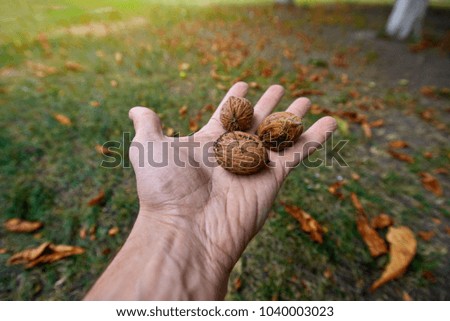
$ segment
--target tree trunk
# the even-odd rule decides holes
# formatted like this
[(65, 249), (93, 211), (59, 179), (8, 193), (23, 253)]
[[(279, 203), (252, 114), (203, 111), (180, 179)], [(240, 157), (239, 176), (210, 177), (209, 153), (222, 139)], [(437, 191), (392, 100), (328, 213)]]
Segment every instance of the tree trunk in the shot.
[(387, 22), (386, 29), (387, 34), (393, 37), (395, 37), (401, 40), (405, 39), (412, 33), (417, 38), (421, 36), (422, 29), (422, 25), (425, 15), (428, 3), (428, 0), (397, 0)]

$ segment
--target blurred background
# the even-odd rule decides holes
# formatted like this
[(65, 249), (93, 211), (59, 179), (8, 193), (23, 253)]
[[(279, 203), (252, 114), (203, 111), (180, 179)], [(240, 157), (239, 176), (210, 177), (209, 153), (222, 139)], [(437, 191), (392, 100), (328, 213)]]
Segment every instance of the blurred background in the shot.
[[(127, 115), (130, 107), (138, 105), (150, 107), (160, 115), (167, 135), (189, 135), (205, 124), (229, 87), (239, 79), (250, 84), (249, 99), (255, 103), (269, 85), (279, 83), (287, 89), (279, 109), (285, 109), (296, 97), (307, 96), (313, 103), (311, 112), (304, 120), (307, 127), (324, 115), (334, 115), (339, 123), (332, 147), (339, 141), (349, 141), (338, 151), (347, 165), (332, 160), (332, 149), (318, 151), (317, 156), (329, 162), (315, 169), (302, 164), (289, 177), (272, 208), (266, 225), (250, 244), (230, 276), (228, 300), (449, 300), (449, 197), (450, 1), (430, 1), (421, 29), (419, 19), (414, 20), (414, 31), (401, 40), (386, 33), (386, 25), (395, 1), (314, 1), (302, 0), (284, 4), (273, 1), (238, 0), (170, 0), (14, 1), (0, 0), (0, 172), (0, 300), (80, 300), (122, 245), (132, 226), (138, 210), (134, 174), (131, 168), (101, 168), (100, 164), (108, 151), (103, 144), (109, 141), (122, 141), (122, 132), (134, 132)], [(393, 220), (394, 226), (407, 226), (413, 233), (418, 246), (404, 275), (371, 292), (369, 287), (382, 273), (392, 256), (388, 254), (373, 257), (357, 228), (357, 211), (351, 201), (351, 192), (359, 198), (369, 222), (383, 212)], [(12, 264), (11, 255), (46, 242), (73, 246), (65, 258), (50, 256), (28, 266)], [(314, 241), (289, 213), (301, 209), (320, 223), (323, 242)], [(30, 256), (54, 255), (55, 248), (44, 246), (42, 251)], [(126, 159), (128, 140), (118, 152)], [(385, 240), (387, 227), (375, 230)]]

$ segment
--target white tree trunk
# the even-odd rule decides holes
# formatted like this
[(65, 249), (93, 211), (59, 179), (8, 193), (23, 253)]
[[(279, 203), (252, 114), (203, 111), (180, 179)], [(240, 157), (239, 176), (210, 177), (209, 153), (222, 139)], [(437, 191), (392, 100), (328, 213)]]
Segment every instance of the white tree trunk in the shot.
[(276, 5), (277, 4), (288, 5), (294, 5), (294, 0), (275, 0)]
[(428, 4), (428, 0), (397, 0), (387, 22), (386, 29), (387, 34), (402, 40), (408, 37), (412, 32), (417, 37), (421, 37), (422, 25)]

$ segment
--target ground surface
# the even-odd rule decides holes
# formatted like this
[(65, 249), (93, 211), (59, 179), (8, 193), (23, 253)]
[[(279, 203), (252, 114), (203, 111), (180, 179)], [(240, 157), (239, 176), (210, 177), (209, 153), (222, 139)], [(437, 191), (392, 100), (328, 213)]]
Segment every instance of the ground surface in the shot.
[[(449, 105), (450, 69), (449, 49), (450, 11), (432, 8), (426, 19), (426, 42), (397, 42), (386, 39), (381, 33), (390, 7), (346, 5), (299, 6), (288, 10), (267, 5), (189, 7), (144, 5), (138, 0), (135, 8), (123, 8), (117, 3), (106, 5), (100, 1), (90, 7), (58, 6), (49, 1), (39, 1), (31, 10), (23, 1), (18, 8), (40, 22), (2, 28), (0, 51), (0, 187), (1, 221), (14, 217), (42, 221), (45, 227), (33, 235), (14, 234), (0, 228), (0, 247), (7, 252), (0, 255), (0, 300), (80, 299), (112, 258), (129, 232), (137, 211), (134, 176), (131, 168), (104, 169), (98, 166), (103, 158), (94, 147), (107, 141), (121, 141), (123, 132), (133, 132), (126, 113), (131, 106), (142, 105), (155, 109), (161, 115), (166, 130), (186, 134), (209, 119), (208, 104), (217, 105), (226, 88), (239, 78), (253, 84), (248, 97), (254, 102), (271, 83), (282, 83), (287, 89), (281, 108), (285, 108), (300, 93), (314, 102), (313, 113), (305, 119), (306, 127), (327, 111), (354, 111), (372, 121), (383, 119), (383, 126), (372, 128), (372, 137), (367, 137), (360, 125), (342, 116), (334, 141), (349, 140), (340, 153), (348, 166), (298, 167), (288, 179), (273, 207), (269, 220), (245, 252), (232, 274), (228, 299), (261, 300), (321, 300), (334, 299), (401, 300), (406, 292), (416, 300), (449, 300), (449, 225)], [(371, 293), (367, 290), (388, 262), (388, 256), (372, 259), (356, 228), (355, 211), (349, 197), (351, 192), (357, 193), (370, 218), (384, 211), (393, 217), (396, 225), (406, 225), (415, 232), (418, 242), (417, 254), (404, 276)], [(82, 255), (31, 269), (5, 265), (10, 254), (46, 241), (83, 246), (87, 251)], [(301, 207), (325, 227), (324, 244), (313, 243), (284, 209), (283, 202)], [(412, 156), (413, 163), (401, 162), (387, 153), (389, 141), (404, 139), (410, 147), (397, 151)], [(443, 195), (437, 196), (422, 187), (420, 172), (430, 172), (442, 185)], [(344, 180), (342, 201), (328, 192), (328, 185)], [(87, 204), (101, 190), (105, 191), (105, 201), (93, 207)], [(427, 242), (417, 236), (420, 231), (434, 231), (435, 236)], [(55, 113), (67, 116), (72, 124), (66, 127), (55, 119)], [(179, 116), (179, 109), (185, 105), (189, 108), (186, 117)], [(119, 227), (119, 233), (112, 237), (107, 234), (112, 227)], [(321, 150), (316, 157), (331, 160), (330, 155)], [(67, 68), (67, 61), (79, 63), (77, 68)], [(120, 154), (127, 158), (126, 145)]]

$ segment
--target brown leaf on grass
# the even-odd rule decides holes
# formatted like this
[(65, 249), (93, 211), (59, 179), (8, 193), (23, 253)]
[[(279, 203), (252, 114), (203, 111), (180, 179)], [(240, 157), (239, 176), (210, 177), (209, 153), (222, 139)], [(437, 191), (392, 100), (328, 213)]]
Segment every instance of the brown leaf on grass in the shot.
[(389, 143), (389, 147), (395, 149), (399, 149), (409, 147), (409, 145), (406, 141), (402, 140), (395, 140), (390, 142)]
[(118, 65), (122, 64), (123, 62), (123, 54), (119, 52), (115, 52), (114, 57), (114, 59)]
[(40, 33), (37, 37), (37, 39), (40, 45), (44, 51), (46, 56), (50, 56), (52, 52), (51, 47), (46, 34), (44, 33)]
[(291, 205), (284, 205), (285, 211), (295, 218), (300, 224), (301, 228), (304, 232), (309, 233), (311, 239), (319, 244), (323, 243), (323, 235), (324, 231), (321, 225), (313, 218), (307, 213), (298, 207)]
[(99, 204), (103, 202), (105, 198), (105, 194), (103, 190), (100, 190), (98, 194), (87, 202), (88, 206), (94, 206)]
[(36, 266), (40, 264), (52, 263), (60, 260), (64, 258), (69, 256), (78, 255), (84, 253), (84, 249), (80, 247), (76, 246), (62, 245), (55, 245), (50, 243), (48, 247), (40, 256), (33, 260), (25, 264), (25, 268), (30, 268)]
[(420, 89), (420, 93), (424, 96), (429, 98), (433, 98), (436, 97), (436, 88), (432, 86), (422, 86)]
[(83, 226), (80, 230), (79, 232), (79, 236), (81, 239), (85, 239), (87, 235), (87, 228)]
[(437, 280), (434, 274), (430, 271), (423, 271), (422, 276), (427, 280), (432, 283), (436, 283)]
[(7, 249), (3, 248), (0, 248), (0, 254), (6, 254), (7, 253)]
[(237, 277), (233, 282), (233, 286), (236, 291), (239, 291), (241, 289), (242, 285), (242, 281), (240, 277)]
[(405, 291), (403, 291), (402, 296), (403, 301), (413, 301), (412, 297)]
[(99, 154), (106, 155), (112, 154), (111, 153), (111, 151), (106, 147), (103, 145), (97, 144), (95, 145), (95, 149)]
[(435, 232), (433, 231), (419, 231), (418, 234), (418, 236), (424, 240), (424, 241), (428, 241), (432, 239), (435, 235)]
[(32, 61), (27, 61), (27, 68), (31, 69), (32, 72), (33, 70), (34, 75), (40, 78), (46, 77), (46, 76), (55, 74), (58, 72), (57, 68), (39, 63), (31, 62)]
[(370, 252), (371, 256), (376, 257), (383, 254), (387, 253), (387, 247), (385, 242), (378, 234), (369, 224), (368, 219), (362, 206), (358, 198), (355, 193), (351, 193), (351, 199), (353, 204), (357, 211), (357, 228), (364, 241), (368, 247)]
[(181, 107), (180, 108), (178, 112), (179, 112), (179, 116), (183, 118), (185, 117), (188, 111), (188, 107), (185, 105), (184, 105)]
[(360, 175), (354, 172), (351, 173), (351, 178), (356, 181), (360, 180)]
[(382, 213), (372, 219), (371, 222), (371, 226), (375, 229), (382, 229), (393, 225), (393, 219), (388, 215), (384, 213)]
[(84, 69), (84, 67), (80, 64), (76, 62), (72, 61), (66, 61), (65, 63), (65, 67), (68, 71), (72, 71), (76, 72), (83, 71)]
[(428, 151), (429, 152), (424, 152), (423, 155), (425, 158), (429, 159), (433, 158), (433, 154), (432, 153)]
[(414, 161), (413, 157), (407, 154), (397, 152), (391, 149), (388, 149), (388, 153), (393, 157), (401, 161), (406, 162), (411, 164), (415, 162)]
[(90, 101), (90, 106), (96, 108), (101, 106), (99, 105), (101, 105), (99, 101)]
[(437, 218), (433, 218), (430, 220), (432, 220), (434, 224), (439, 225), (441, 224), (441, 220)]
[(113, 80), (110, 81), (110, 83), (111, 87), (116, 88), (118, 87), (118, 81), (113, 79)]
[(334, 275), (332, 271), (328, 266), (323, 273), (323, 275), (325, 278), (334, 282), (335, 280)]
[(440, 168), (437, 168), (433, 171), (437, 174), (442, 174), (447, 175), (448, 173), (448, 169), (443, 167), (438, 167)]
[(450, 226), (446, 226), (445, 229), (447, 234), (450, 235)]
[(323, 91), (315, 89), (300, 89), (293, 92), (292, 93), (292, 97), (300, 97), (310, 95), (323, 95), (325, 94)]
[(110, 236), (114, 236), (118, 234), (119, 232), (119, 228), (117, 227), (113, 227), (109, 229), (108, 234)]
[(365, 136), (367, 137), (365, 138), (370, 138), (372, 137), (372, 133), (371, 128), (369, 124), (370, 123), (364, 122), (362, 122), (361, 125), (362, 128)]
[(33, 221), (34, 222), (30, 221), (23, 220), (19, 218), (14, 218), (7, 220), (4, 224), (4, 226), (8, 231), (13, 232), (24, 233), (28, 233), (33, 232), (39, 229), (43, 226), (43, 222)]
[(439, 197), (443, 195), (443, 190), (438, 180), (432, 175), (426, 172), (422, 172), (421, 174), (420, 172), (421, 180), (422, 184), (426, 190), (430, 191), (434, 194)]
[(199, 128), (199, 126), (196, 120), (192, 118), (189, 121), (189, 130), (192, 132), (196, 132)]
[(379, 119), (374, 121), (373, 121), (369, 123), (369, 125), (371, 128), (375, 128), (384, 126), (384, 121), (383, 119)]
[(333, 56), (332, 60), (332, 64), (337, 67), (343, 68), (347, 68), (348, 67), (348, 63), (346, 57), (344, 53), (337, 53)]
[(390, 244), (390, 260), (380, 278), (374, 282), (370, 289), (372, 292), (384, 284), (403, 275), (416, 253), (417, 242), (412, 231), (407, 226), (401, 226), (397, 228), (390, 227), (387, 234), (387, 239)]
[(32, 261), (36, 259), (44, 253), (44, 251), (48, 248), (51, 243), (50, 242), (46, 242), (35, 248), (33, 248), (27, 249), (12, 255), (8, 260), (7, 263), (11, 265), (18, 264), (24, 264)]
[(434, 110), (429, 108), (425, 110), (420, 113), (421, 118), (427, 121), (429, 121), (433, 120), (435, 111)]
[(54, 118), (61, 124), (65, 126), (71, 126), (72, 124), (71, 120), (67, 116), (60, 114), (54, 114)]
[(172, 127), (168, 127), (165, 132), (165, 135), (169, 137), (172, 137), (174, 135), (175, 131)]
[(344, 181), (337, 181), (328, 187), (328, 191), (333, 195), (342, 200), (343, 199), (345, 198), (341, 190), (341, 188), (344, 184)]
[(256, 82), (252, 81), (253, 82), (249, 82), (249, 87), (254, 89), (258, 89), (262, 87)]

